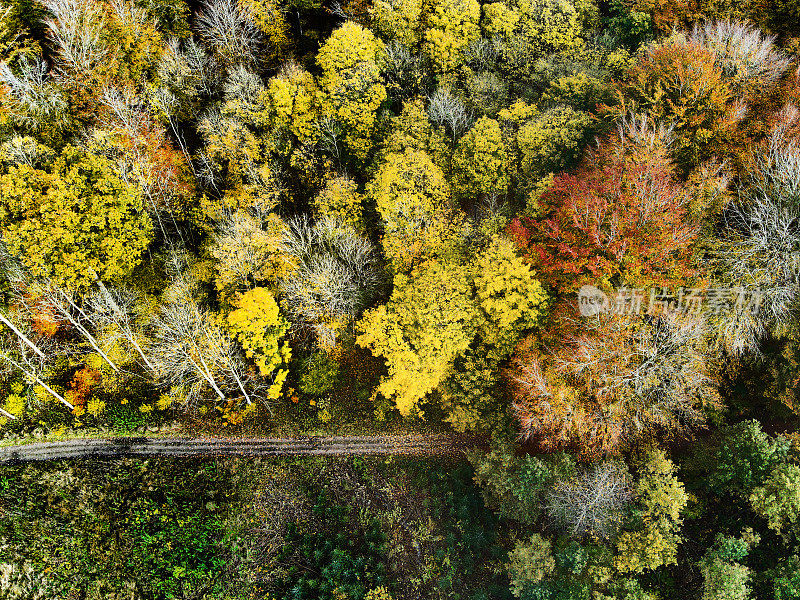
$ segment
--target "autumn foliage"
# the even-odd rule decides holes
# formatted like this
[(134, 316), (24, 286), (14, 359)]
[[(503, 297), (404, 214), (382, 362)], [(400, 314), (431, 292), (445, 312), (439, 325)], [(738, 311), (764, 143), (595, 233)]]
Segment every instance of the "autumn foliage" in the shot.
[(538, 219), (522, 217), (509, 226), (509, 233), (527, 252), (542, 281), (559, 292), (570, 292), (587, 283), (602, 287), (613, 284), (634, 287), (666, 285), (685, 280), (690, 273), (691, 245), (698, 233), (698, 228), (687, 215), (687, 189), (675, 180), (669, 161), (664, 156), (631, 155), (614, 143), (609, 143), (597, 152), (590, 154), (577, 172), (560, 174), (541, 197), (538, 209), (543, 216)]
[(648, 49), (628, 74), (624, 83), (619, 86), (619, 111), (645, 111), (655, 119), (671, 123), (674, 129), (676, 139), (671, 151), (681, 169), (687, 170), (716, 154), (720, 154), (728, 143), (738, 116), (736, 108), (733, 104), (731, 89), (724, 80), (722, 70), (710, 50), (698, 43), (667, 40)]
[(571, 447), (587, 458), (613, 454), (654, 435), (673, 436), (703, 423), (706, 414), (720, 406), (715, 386), (713, 368), (703, 353), (702, 328), (693, 319), (664, 316), (643, 318), (635, 315), (601, 315), (587, 320), (579, 317), (569, 305), (561, 305), (551, 316), (553, 331), (544, 337), (557, 342), (539, 345), (530, 340), (520, 346), (508, 374), (516, 399), (513, 408), (524, 436), (534, 440), (544, 449)]

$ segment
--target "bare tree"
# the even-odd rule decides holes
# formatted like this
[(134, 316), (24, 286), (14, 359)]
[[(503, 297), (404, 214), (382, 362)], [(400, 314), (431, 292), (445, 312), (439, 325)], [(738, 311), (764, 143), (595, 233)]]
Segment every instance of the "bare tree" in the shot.
[(263, 101), (262, 96), (266, 89), (260, 77), (243, 65), (239, 64), (232, 68), (222, 86), (223, 93), (226, 101), (238, 103), (243, 111), (256, 111), (263, 108)]
[(632, 498), (630, 477), (623, 465), (616, 462), (605, 462), (584, 472), (577, 477), (558, 482), (548, 494), (546, 500), (546, 511), (553, 526), (575, 538), (581, 538), (589, 536), (604, 539), (612, 535), (621, 523), (622, 509)]
[(253, 20), (248, 10), (243, 7), (235, 0), (207, 0), (202, 4), (203, 10), (197, 20), (201, 35), (210, 45), (214, 47), (225, 60), (232, 64), (242, 63), (247, 64), (256, 64), (258, 53), (263, 41), (263, 36)]
[(324, 343), (335, 345), (335, 330), (330, 323), (349, 324), (371, 301), (381, 285), (380, 273), (375, 253), (369, 241), (331, 217), (325, 217), (313, 225), (305, 218), (290, 221), (281, 244), (282, 253), (286, 256), (291, 268), (290, 272), (280, 283), (283, 306), (294, 320), (311, 325)]
[(436, 124), (447, 128), (451, 133), (454, 142), (464, 133), (468, 130), (472, 123), (473, 118), (467, 110), (463, 102), (455, 96), (446, 88), (439, 87), (433, 94), (428, 97), (428, 114), (431, 121)]
[(45, 22), (52, 43), (57, 51), (61, 63), (68, 70), (87, 72), (103, 62), (113, 53), (103, 40), (101, 35), (106, 19), (104, 6), (92, 0), (42, 0), (42, 3), (51, 15)]
[(11, 115), (18, 124), (32, 132), (36, 132), (46, 127), (62, 124), (66, 119), (67, 102), (49, 76), (47, 63), (43, 59), (24, 56), (19, 59), (15, 71), (5, 62), (0, 63), (0, 82), (6, 85), (13, 101), (9, 105)]
[(186, 392), (187, 402), (194, 403), (203, 398), (209, 386), (221, 401), (228, 400), (230, 390), (238, 390), (248, 405), (257, 400), (265, 401), (267, 388), (247, 364), (236, 343), (227, 332), (214, 322), (209, 313), (189, 298), (166, 304), (153, 322), (154, 334), (149, 351), (158, 379), (168, 387), (179, 388)]
[(16, 334), (19, 339), (38, 355), (42, 358), (45, 358), (44, 352), (33, 342), (0, 311), (0, 321), (6, 325)]
[(154, 334), (148, 349), (157, 378), (167, 386), (183, 388), (187, 393), (187, 401), (195, 401), (202, 397), (205, 387), (209, 386), (221, 400), (225, 400), (226, 396), (216, 378), (216, 365), (210, 361), (208, 344), (206, 340), (209, 316), (191, 297), (188, 287), (183, 281), (177, 281), (175, 298), (163, 305), (160, 311), (151, 323)]
[[(151, 324), (153, 332), (147, 352), (159, 381), (165, 386), (185, 390), (187, 403), (192, 404), (201, 401), (209, 387), (222, 402), (229, 399), (229, 391), (239, 389), (247, 405), (252, 404), (257, 399), (266, 402), (268, 388), (248, 365), (235, 340), (221, 327), (207, 310), (200, 306), (192, 296), (193, 282), (181, 273), (177, 273), (167, 294), (167, 300)], [(182, 270), (181, 259), (175, 256), (178, 270)]]
[(341, 123), (335, 118), (329, 115), (325, 115), (316, 121), (316, 127), (319, 137), (319, 142), (320, 148), (334, 158), (340, 171), (345, 172), (342, 161), (343, 145), (343, 133)]
[[(102, 358), (115, 372), (119, 373), (120, 369), (102, 348), (100, 344), (89, 328), (92, 327), (92, 321), (80, 305), (81, 301), (73, 291), (62, 288), (48, 281), (45, 285), (37, 286), (37, 293), (41, 294), (41, 303), (60, 321), (69, 324)], [(19, 297), (21, 304), (33, 310), (26, 298)]]
[(149, 99), (152, 107), (167, 121), (169, 127), (196, 179), (199, 180), (199, 174), (195, 168), (179, 124), (182, 119), (196, 118), (200, 107), (200, 96), (211, 96), (216, 90), (222, 77), (221, 70), (216, 62), (192, 37), (182, 43), (174, 38), (168, 40), (158, 62), (158, 86), (153, 89)]
[(12, 20), (12, 16), (13, 7), (4, 3), (0, 5), (0, 55), (5, 56), (9, 56), (13, 51), (17, 49), (17, 43), (22, 36), (22, 32), (15, 31), (16, 27)]
[(734, 310), (709, 316), (716, 345), (734, 355), (758, 351), (758, 342), (769, 329), (781, 331), (793, 323), (800, 285), (800, 146), (789, 132), (800, 120), (795, 108), (787, 105), (780, 114), (782, 118), (762, 147), (753, 153), (749, 172), (736, 201), (731, 203), (724, 214), (724, 229), (710, 255), (710, 263), (717, 273), (719, 283), (738, 290), (742, 296), (758, 299), (744, 310)]
[(171, 38), (166, 42), (164, 50), (159, 59), (157, 72), (160, 85), (155, 99), (158, 107), (165, 115), (175, 118), (182, 114), (186, 116), (196, 116), (197, 99), (201, 96), (210, 96), (215, 93), (224, 75), (224, 71), (213, 57), (207, 53), (203, 46), (191, 37), (184, 41)]
[(563, 376), (581, 383), (593, 397), (616, 403), (625, 415), (624, 430), (633, 438), (650, 428), (659, 427), (667, 430), (703, 421), (702, 407), (716, 399), (716, 391), (702, 347), (704, 332), (703, 320), (674, 314), (667, 314), (642, 320), (637, 316), (601, 315), (595, 317), (597, 322), (584, 334), (568, 338), (564, 345), (567, 351), (555, 353), (556, 368)]
[(732, 356), (739, 357), (748, 354), (760, 354), (759, 344), (767, 332), (767, 325), (758, 313), (748, 310), (731, 310), (707, 315), (712, 346), (718, 351), (727, 353)]
[(543, 446), (553, 448), (576, 443), (586, 455), (615, 453), (623, 446), (657, 432), (672, 435), (702, 423), (709, 408), (721, 405), (716, 383), (716, 365), (708, 355), (702, 318), (691, 315), (670, 314), (658, 315), (618, 315), (603, 313), (571, 325), (562, 313), (561, 325), (574, 332), (564, 336), (557, 349), (524, 353), (518, 357), (510, 375), (517, 399), (513, 406), (525, 437), (538, 440)]
[[(800, 144), (787, 135), (787, 130), (798, 117), (787, 114), (784, 122), (779, 124), (769, 137), (764, 148), (753, 155), (753, 165), (747, 174), (748, 195), (759, 195), (769, 197), (777, 204), (793, 204), (800, 200)], [(793, 107), (785, 107), (782, 112), (787, 113), (792, 111)]]
[(705, 46), (714, 54), (716, 61), (723, 73), (739, 89), (760, 85), (776, 83), (788, 68), (791, 63), (775, 45), (775, 37), (765, 35), (758, 29), (747, 23), (726, 20), (706, 22), (702, 25), (696, 25), (688, 37), (690, 41)]
[(18, 371), (24, 375), (30, 382), (38, 384), (57, 400), (71, 410), (75, 407), (45, 382), (45, 374), (50, 367), (53, 360), (64, 353), (64, 349), (57, 344), (53, 339), (40, 336), (36, 339), (35, 344), (27, 344), (22, 338), (30, 339), (34, 338), (35, 332), (27, 331), (23, 334), (10, 339), (6, 336), (0, 336), (0, 358), (6, 366)]
[(383, 72), (387, 81), (387, 87), (396, 98), (411, 98), (420, 92), (424, 76), (424, 71), (421, 54), (412, 51), (398, 40), (392, 40), (385, 48), (383, 64)]
[[(788, 325), (792, 318), (792, 308), (797, 300), (800, 281), (800, 207), (793, 203), (781, 203), (773, 196), (759, 195), (747, 202), (738, 202), (731, 206), (726, 219), (728, 227), (714, 253), (714, 262), (725, 283), (729, 282), (751, 296), (757, 295), (761, 300), (758, 310), (758, 317), (764, 325), (783, 327)], [(746, 338), (754, 341), (763, 328), (753, 321)], [(752, 345), (739, 341), (734, 343), (740, 350), (753, 349)]]
[(269, 275), (270, 260), (275, 248), (275, 242), (269, 233), (263, 229), (259, 219), (243, 211), (235, 211), (220, 222), (217, 227), (211, 252), (216, 262), (217, 278), (217, 287), (221, 290), (232, 288), (238, 291), (246, 291), (252, 288), (253, 283), (267, 279)]
[(635, 113), (631, 112), (624, 115), (617, 126), (617, 131), (622, 147), (633, 146), (639, 151), (654, 149), (668, 148), (674, 143), (675, 137), (673, 133), (674, 124), (655, 121), (645, 113)]
[(130, 0), (110, 0), (110, 5), (117, 20), (129, 30), (138, 38), (148, 35), (149, 31), (157, 28), (157, 20), (143, 7)]
[(115, 339), (125, 339), (132, 348), (137, 352), (150, 372), (155, 372), (155, 368), (147, 356), (139, 340), (142, 339), (143, 334), (136, 322), (136, 314), (138, 298), (134, 292), (122, 289), (109, 289), (98, 279), (98, 291), (88, 299), (87, 316), (97, 330), (111, 330)]
[(502, 49), (497, 40), (492, 40), (484, 38), (480, 38), (471, 42), (464, 48), (463, 53), (464, 57), (467, 62), (476, 72), (480, 72), (490, 70), (496, 67)]
[[(179, 228), (175, 214), (179, 209), (179, 196), (185, 186), (180, 179), (180, 168), (156, 151), (160, 148), (169, 148), (169, 141), (162, 125), (153, 121), (146, 106), (133, 89), (129, 88), (120, 89), (108, 87), (103, 90), (102, 97), (103, 104), (110, 110), (101, 117), (102, 132), (95, 131), (89, 141), (94, 152), (105, 156), (116, 164), (121, 178), (126, 182), (139, 188), (147, 202), (149, 212), (159, 225), (163, 235), (168, 238), (167, 227), (171, 221), (173, 231)], [(122, 138), (123, 143), (106, 141), (106, 133), (111, 133), (112, 138)], [(191, 168), (192, 162), (187, 157), (187, 163)]]

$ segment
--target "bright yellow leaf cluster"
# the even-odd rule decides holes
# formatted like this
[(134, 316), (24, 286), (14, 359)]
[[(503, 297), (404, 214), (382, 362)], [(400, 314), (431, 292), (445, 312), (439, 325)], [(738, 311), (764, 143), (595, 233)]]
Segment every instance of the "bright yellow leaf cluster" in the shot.
[(264, 288), (256, 288), (242, 294), (236, 303), (237, 308), (228, 314), (227, 321), (229, 327), (243, 347), (248, 358), (254, 359), (262, 377), (273, 376), (273, 381), (268, 394), (269, 398), (274, 399), (278, 397), (288, 373), (286, 366), (291, 357), (291, 350), (287, 341), (280, 341), (290, 326), (280, 312), (277, 303), (271, 293)]
[(355, 158), (362, 161), (366, 158), (371, 148), (377, 110), (387, 97), (386, 89), (381, 80), (380, 65), (383, 60), (384, 45), (368, 30), (353, 22), (347, 22), (329, 36), (317, 55), (317, 62), (322, 70), (320, 85), (323, 97), (322, 104), (330, 110), (329, 115), (341, 124), (344, 130), (344, 143)]

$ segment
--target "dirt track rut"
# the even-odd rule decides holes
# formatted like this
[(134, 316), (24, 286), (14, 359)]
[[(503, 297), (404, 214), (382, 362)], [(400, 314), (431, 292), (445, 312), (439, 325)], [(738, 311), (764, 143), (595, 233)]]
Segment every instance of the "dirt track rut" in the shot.
[(98, 439), (80, 439), (52, 442), (33, 443), (0, 448), (0, 464), (55, 460), (103, 458), (107, 459), (132, 457), (255, 456), (332, 455), (347, 455), (388, 454), (429, 456), (461, 453), (464, 449), (475, 445), (475, 440), (462, 436), (443, 434), (430, 435), (298, 437), (294, 438), (171, 438), (141, 437)]

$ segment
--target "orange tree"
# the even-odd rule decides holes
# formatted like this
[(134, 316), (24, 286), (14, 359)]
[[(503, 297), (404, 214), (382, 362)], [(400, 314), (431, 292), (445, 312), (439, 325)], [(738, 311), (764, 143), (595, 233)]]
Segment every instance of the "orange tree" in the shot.
[(721, 406), (715, 384), (715, 368), (704, 350), (702, 327), (696, 320), (666, 315), (643, 318), (637, 315), (606, 315), (580, 320), (571, 307), (563, 304), (553, 311), (548, 330), (543, 333), (541, 342), (532, 338), (521, 344), (507, 373), (514, 397), (513, 410), (524, 438), (531, 439), (547, 450), (570, 447), (587, 459), (617, 453), (654, 435), (669, 437), (703, 422), (709, 412)]
[(688, 215), (687, 203), (690, 197), (685, 187), (675, 181), (669, 160), (656, 150), (651, 153), (622, 151), (618, 143), (611, 141), (589, 156), (576, 172), (558, 175), (539, 200), (539, 218), (522, 217), (509, 226), (509, 234), (526, 249), (542, 282), (562, 293), (573, 291), (587, 283), (602, 287), (617, 284), (632, 286), (683, 284), (690, 271), (691, 246), (699, 231)]
[(731, 92), (724, 80), (721, 69), (708, 49), (700, 45), (675, 38), (654, 46), (646, 51), (640, 60), (629, 72), (626, 80), (618, 85), (618, 104), (610, 112), (618, 115), (632, 109), (646, 112), (655, 119), (673, 124), (676, 139), (672, 150), (678, 166), (687, 171), (725, 148), (735, 122), (735, 111), (730, 104)]

